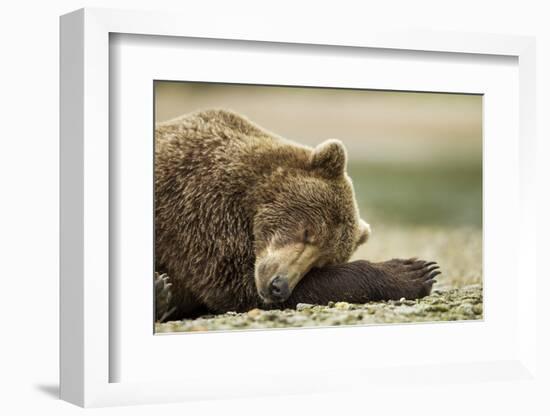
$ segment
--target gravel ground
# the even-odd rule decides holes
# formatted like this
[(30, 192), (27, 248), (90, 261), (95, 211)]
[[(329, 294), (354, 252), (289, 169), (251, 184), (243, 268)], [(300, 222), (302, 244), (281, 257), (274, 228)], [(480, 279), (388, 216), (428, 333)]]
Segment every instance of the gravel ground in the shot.
[(439, 276), (431, 295), (422, 299), (401, 299), (400, 301), (372, 302), (365, 304), (350, 304), (336, 300), (328, 305), (317, 305), (299, 304), (297, 310), (267, 311), (256, 309), (240, 314), (232, 312), (220, 315), (209, 315), (194, 319), (156, 323), (156, 332), (160, 333), (223, 330), (346, 325), (468, 320), (482, 319), (482, 277), (481, 273), (482, 257), (482, 244), (481, 231), (475, 228), (393, 227), (381, 227), (376, 229), (372, 239), (355, 254), (353, 259), (365, 258), (375, 261), (386, 260), (393, 257), (407, 258), (414, 256), (436, 261), (440, 264), (443, 274)]
[(298, 304), (297, 310), (281, 310), (265, 311), (258, 309), (254, 309), (245, 313), (237, 313), (231, 312), (220, 315), (211, 315), (192, 320), (173, 321), (156, 325), (156, 331), (161, 333), (241, 329), (256, 329), (323, 326), (353, 325), (422, 322), (469, 320), (482, 319), (482, 289), (480, 285), (471, 285), (463, 288), (444, 291), (435, 290), (431, 295), (422, 299), (412, 300), (401, 299), (397, 301), (379, 302), (372, 302), (364, 304), (351, 304), (344, 302), (332, 302), (327, 305)]

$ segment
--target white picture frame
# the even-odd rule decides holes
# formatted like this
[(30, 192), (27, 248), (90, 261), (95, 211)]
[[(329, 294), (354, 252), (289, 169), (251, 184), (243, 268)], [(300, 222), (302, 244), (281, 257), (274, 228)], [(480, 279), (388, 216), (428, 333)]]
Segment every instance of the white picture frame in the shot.
[[(457, 33), (387, 32), (359, 30), (328, 35), (322, 27), (311, 26), (306, 34), (297, 28), (281, 28), (276, 25), (259, 25), (243, 19), (235, 32), (236, 22), (217, 21), (207, 25), (200, 19), (187, 19), (176, 14), (98, 9), (82, 9), (61, 17), (61, 328), (60, 350), (61, 370), (61, 398), (81, 406), (99, 406), (261, 395), (320, 392), (385, 383), (396, 378), (408, 383), (431, 383), (445, 380), (441, 373), (446, 371), (454, 377), (479, 383), (483, 380), (536, 380), (536, 304), (534, 295), (536, 286), (535, 251), (534, 147), (535, 137), (535, 45), (533, 37)], [(515, 189), (519, 219), (514, 222), (516, 270), (522, 269), (522, 285), (518, 287), (514, 317), (517, 321), (517, 331), (511, 335), (517, 344), (495, 360), (429, 363), (420, 361), (415, 367), (392, 368), (368, 366), (368, 377), (361, 366), (321, 369), (337, 376), (323, 379), (315, 376), (288, 380), (288, 374), (268, 372), (270, 381), (245, 380), (247, 372), (253, 370), (243, 364), (241, 377), (236, 380), (221, 375), (217, 383), (199, 375), (150, 381), (113, 382), (112, 365), (121, 358), (112, 347), (111, 314), (114, 309), (109, 278), (114, 258), (110, 258), (110, 229), (113, 225), (109, 205), (110, 174), (115, 168), (109, 150), (110, 124), (110, 77), (109, 66), (110, 38), (113, 34), (212, 39), (257, 42), (276, 42), (280, 44), (327, 45), (337, 48), (345, 47), (437, 52), (443, 54), (468, 54), (475, 60), (476, 55), (502, 55), (517, 58), (519, 71), (519, 149), (517, 179), (519, 190)], [(212, 342), (221, 343), (230, 334), (215, 334)], [(279, 331), (269, 337), (289, 337)], [(164, 344), (172, 342), (165, 336)], [(472, 375), (482, 373), (482, 377)]]

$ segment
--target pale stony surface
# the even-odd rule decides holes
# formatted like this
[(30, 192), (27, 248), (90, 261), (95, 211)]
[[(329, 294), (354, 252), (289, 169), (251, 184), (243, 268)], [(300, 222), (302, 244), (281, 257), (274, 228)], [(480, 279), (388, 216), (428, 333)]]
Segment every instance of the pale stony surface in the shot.
[(446, 291), (435, 291), (429, 296), (422, 299), (412, 300), (402, 299), (397, 301), (379, 302), (372, 302), (364, 304), (351, 304), (344, 302), (332, 302), (327, 305), (298, 304), (297, 310), (275, 310), (267, 311), (256, 309), (243, 313), (230, 312), (220, 315), (211, 315), (191, 320), (173, 321), (155, 325), (158, 333), (185, 332), (194, 332), (220, 330), (233, 330), (300, 327), (358, 325), (421, 322), (474, 320), (482, 319), (483, 314), (482, 297), (482, 290), (480, 285), (473, 285), (460, 289), (453, 289)]
[(410, 227), (405, 229), (397, 227), (382, 227), (374, 230), (373, 238), (354, 255), (354, 259), (366, 258), (376, 262), (395, 257), (401, 258), (416, 257), (437, 261), (440, 265), (442, 272), (430, 296), (420, 299), (402, 299), (397, 301), (379, 302), (371, 302), (364, 304), (351, 304), (337, 301), (324, 305), (299, 304), (296, 310), (281, 310), (265, 311), (256, 309), (243, 313), (229, 312), (225, 314), (204, 316), (196, 319), (156, 323), (156, 332), (161, 333), (278, 328), (355, 325), (470, 320), (483, 319), (482, 261), (482, 245), (481, 230), (474, 228), (462, 228)]

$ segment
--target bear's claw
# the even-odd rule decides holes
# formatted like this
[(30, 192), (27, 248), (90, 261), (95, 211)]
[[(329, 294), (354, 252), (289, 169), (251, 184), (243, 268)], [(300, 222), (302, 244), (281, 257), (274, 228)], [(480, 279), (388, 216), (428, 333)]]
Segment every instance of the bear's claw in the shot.
[[(423, 269), (424, 273), (424, 276), (428, 275), (429, 276), (433, 275), (432, 274), (432, 272), (436, 271), (439, 269), (439, 265), (435, 265), (435, 266), (430, 267), (426, 269), (425, 268)], [(435, 275), (439, 274), (440, 272), (439, 270)]]
[(428, 261), (420, 260), (416, 257), (407, 259), (394, 259), (379, 264), (380, 269), (388, 276), (388, 282), (392, 282), (387, 294), (387, 298), (396, 298), (400, 296), (410, 299), (419, 298), (429, 295), (432, 289), (433, 284), (437, 282), (434, 278), (441, 274), (440, 267), (435, 261)]
[(169, 282), (169, 275), (163, 274), (155, 273), (155, 319), (159, 322), (163, 322), (167, 318), (174, 312), (175, 308), (171, 308), (172, 293), (171, 289), (172, 283)]
[(423, 287), (425, 291), (426, 295), (430, 294), (433, 284), (437, 283), (437, 280), (433, 279), (429, 279), (423, 283)]

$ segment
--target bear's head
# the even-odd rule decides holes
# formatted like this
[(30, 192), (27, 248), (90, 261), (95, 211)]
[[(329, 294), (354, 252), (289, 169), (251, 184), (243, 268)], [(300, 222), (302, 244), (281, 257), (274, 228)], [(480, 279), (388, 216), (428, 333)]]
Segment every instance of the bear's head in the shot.
[(343, 144), (337, 140), (328, 140), (312, 150), (305, 165), (298, 168), (278, 168), (270, 176), (263, 198), (259, 205), (254, 219), (255, 283), (259, 295), (266, 303), (281, 302), (287, 299), (299, 282), (312, 268), (347, 262), (358, 246), (366, 242), (370, 233), (370, 226), (360, 218), (352, 184), (346, 172), (347, 155)]

